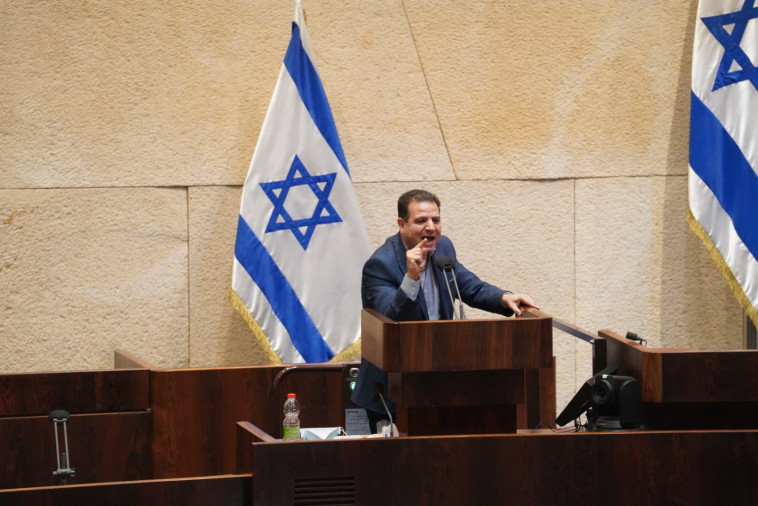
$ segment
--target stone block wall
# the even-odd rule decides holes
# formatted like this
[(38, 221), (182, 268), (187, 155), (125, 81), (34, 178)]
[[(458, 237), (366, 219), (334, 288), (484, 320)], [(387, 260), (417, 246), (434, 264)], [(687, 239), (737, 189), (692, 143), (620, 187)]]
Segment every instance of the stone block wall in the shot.
[[(461, 261), (489, 282), (532, 294), (545, 311), (589, 330), (635, 331), (655, 346), (707, 349), (742, 347), (742, 312), (701, 245), (686, 227), (690, 63), (697, 4), (696, 0), (573, 2), (380, 0), (374, 1), (304, 0), (309, 30), (373, 247), (395, 232), (395, 204), (398, 194), (412, 187), (426, 187), (442, 197), (443, 231), (454, 239)], [(113, 350), (120, 347), (162, 368), (256, 364), (267, 360), (226, 298), (241, 189), (289, 39), (294, 3), (280, 0), (200, 2), (108, 1), (7, 2), (0, 11), (0, 350), (0, 372), (111, 368)], [(557, 333), (559, 410), (590, 373), (590, 346)]]

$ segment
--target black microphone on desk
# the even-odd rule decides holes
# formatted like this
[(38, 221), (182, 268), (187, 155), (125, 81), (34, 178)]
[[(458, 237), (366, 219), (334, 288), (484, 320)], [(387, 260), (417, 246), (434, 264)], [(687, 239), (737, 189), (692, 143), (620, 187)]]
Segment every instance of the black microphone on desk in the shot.
[(394, 435), (393, 426), (393, 418), (391, 413), (385, 401), (383, 396), (384, 388), (383, 384), (376, 382), (372, 382), (372, 392), (374, 399), (379, 398), (389, 418), (389, 435), (392, 436)]
[(644, 339), (640, 337), (635, 333), (628, 331), (626, 335), (626, 338), (633, 341), (638, 342), (642, 345), (645, 346), (647, 345), (647, 341)]
[(440, 256), (435, 260), (436, 266), (443, 271), (448, 291), (453, 309), (453, 316), (455, 316), (455, 300), (452, 294), (446, 272), (451, 272), (457, 296), (460, 303), (459, 308), (459, 319), (464, 320), (466, 319), (461, 296), (457, 283), (457, 281), (454, 270), (454, 262), (452, 258), (448, 256)]

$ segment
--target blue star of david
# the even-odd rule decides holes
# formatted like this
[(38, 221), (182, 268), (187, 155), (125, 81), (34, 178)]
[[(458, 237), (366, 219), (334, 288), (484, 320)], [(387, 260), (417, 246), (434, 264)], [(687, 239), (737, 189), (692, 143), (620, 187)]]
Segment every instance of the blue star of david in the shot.
[[(745, 0), (741, 10), (734, 12), (710, 17), (700, 18), (719, 43), (725, 48), (714, 83), (712, 92), (725, 86), (748, 80), (758, 91), (758, 73), (755, 66), (740, 46), (741, 41), (749, 21), (758, 18), (758, 8), (754, 7), (754, 0)], [(726, 31), (724, 26), (733, 25), (731, 34)], [(735, 70), (730, 70), (735, 62), (740, 68)]]
[[(294, 235), (302, 247), (306, 250), (316, 227), (323, 224), (342, 222), (341, 218), (328, 199), (336, 178), (336, 173), (313, 176), (309, 173), (299, 157), (295, 156), (285, 180), (263, 183), (259, 184), (274, 205), (274, 209), (265, 231), (266, 233), (289, 229)], [(298, 193), (296, 203), (292, 198), (290, 208), (293, 213), (298, 212), (302, 217), (293, 218), (284, 206), (291, 189), (300, 186), (308, 187), (317, 200), (312, 213), (304, 208), (311, 204), (311, 194), (306, 198), (302, 198), (302, 194)]]

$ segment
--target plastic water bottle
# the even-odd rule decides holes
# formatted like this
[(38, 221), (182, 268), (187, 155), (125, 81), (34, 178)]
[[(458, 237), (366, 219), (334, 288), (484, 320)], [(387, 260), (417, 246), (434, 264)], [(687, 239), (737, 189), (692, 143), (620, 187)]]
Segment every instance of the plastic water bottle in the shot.
[(283, 408), (284, 417), (283, 428), (283, 438), (285, 441), (290, 440), (296, 440), (300, 439), (300, 423), (299, 419), (300, 407), (298, 402), (294, 393), (289, 393)]

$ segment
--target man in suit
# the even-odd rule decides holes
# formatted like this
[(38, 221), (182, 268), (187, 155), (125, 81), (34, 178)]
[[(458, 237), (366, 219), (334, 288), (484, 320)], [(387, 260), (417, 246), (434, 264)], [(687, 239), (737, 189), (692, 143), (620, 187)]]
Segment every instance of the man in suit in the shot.
[[(398, 198), (398, 234), (388, 238), (365, 263), (362, 274), (362, 303), (364, 308), (371, 308), (396, 321), (408, 321), (453, 319), (454, 307), (449, 295), (447, 284), (456, 299), (459, 289), (462, 301), (473, 307), (506, 316), (521, 315), (523, 308), (537, 308), (530, 296), (498, 288), (481, 280), (458, 262), (452, 242), (441, 234), (440, 202), (437, 196), (425, 190), (410, 190)], [(372, 432), (376, 429), (375, 422), (388, 417), (376, 391), (382, 391), (390, 411), (395, 412), (394, 403), (387, 398), (387, 378), (385, 373), (366, 360), (362, 359), (358, 379), (351, 399), (354, 403), (367, 409)], [(458, 291), (451, 275), (446, 276), (434, 261), (445, 255), (452, 260)]]

